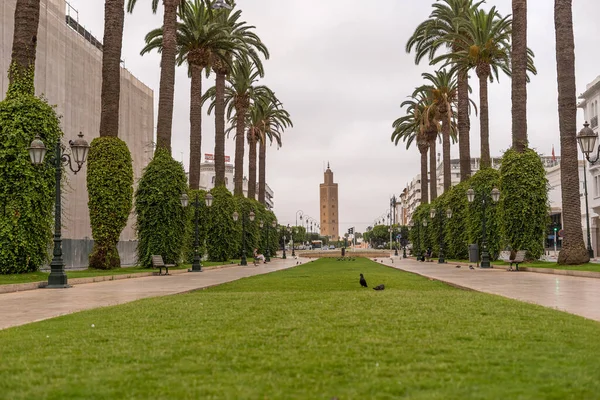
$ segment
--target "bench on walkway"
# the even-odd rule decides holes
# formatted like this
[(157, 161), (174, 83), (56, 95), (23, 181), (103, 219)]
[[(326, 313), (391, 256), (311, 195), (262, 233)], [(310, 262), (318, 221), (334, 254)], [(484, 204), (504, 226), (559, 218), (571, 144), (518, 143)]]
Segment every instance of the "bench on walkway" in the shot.
[(152, 264), (153, 268), (159, 268), (159, 275), (162, 275), (162, 268), (165, 268), (166, 272), (165, 275), (169, 275), (168, 269), (175, 266), (175, 264), (165, 264), (161, 255), (152, 255)]
[(516, 271), (519, 271), (519, 264), (523, 262), (525, 259), (526, 254), (526, 250), (519, 250), (521, 251), (517, 251), (517, 252), (514, 259), (510, 259), (510, 265), (508, 271), (513, 271), (512, 266), (514, 263), (516, 266)]
[(510, 260), (511, 252), (506, 250), (504, 251), (500, 251), (498, 258), (500, 260), (505, 262), (510, 263), (511, 259)]

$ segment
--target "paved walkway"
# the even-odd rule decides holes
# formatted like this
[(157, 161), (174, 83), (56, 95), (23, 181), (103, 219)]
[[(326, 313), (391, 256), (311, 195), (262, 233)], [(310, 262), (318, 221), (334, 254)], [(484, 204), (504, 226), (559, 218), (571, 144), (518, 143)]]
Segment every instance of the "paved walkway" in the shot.
[(244, 267), (238, 266), (208, 270), (201, 273), (188, 273), (166, 276), (155, 276), (77, 285), (67, 289), (39, 289), (21, 292), (8, 293), (0, 295), (0, 329), (8, 328), (84, 310), (126, 303), (139, 299), (181, 293), (229, 282), (242, 278), (294, 267), (298, 261), (304, 263), (309, 260), (289, 258), (285, 260), (273, 260), (270, 264), (249, 265)]
[(508, 272), (502, 269), (479, 269), (471, 270), (467, 267), (456, 268), (454, 264), (425, 263), (399, 257), (393, 257), (394, 262), (389, 258), (383, 258), (384, 264), (402, 270), (411, 272), (459, 286), (502, 296), (557, 309), (598, 321), (600, 321), (600, 279), (556, 275), (528, 272)]

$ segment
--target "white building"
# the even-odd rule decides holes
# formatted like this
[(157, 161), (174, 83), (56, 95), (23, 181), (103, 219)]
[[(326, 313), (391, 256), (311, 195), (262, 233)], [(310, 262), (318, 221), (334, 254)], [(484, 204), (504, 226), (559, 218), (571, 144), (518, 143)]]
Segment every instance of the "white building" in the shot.
[[(200, 168), (200, 179), (199, 188), (203, 190), (211, 190), (215, 185), (215, 178), (216, 174), (215, 171), (214, 156), (211, 154), (205, 154), (205, 159)], [(226, 161), (225, 168), (225, 183), (226, 187), (230, 192), (234, 193), (234, 166), (230, 161), (230, 157), (226, 155), (225, 160)], [(274, 205), (273, 199), (274, 193), (267, 183), (265, 185), (265, 202), (268, 209), (273, 209)], [(244, 196), (247, 197), (248, 189), (248, 181), (245, 176), (243, 179), (243, 188)], [(256, 199), (258, 199), (258, 182), (256, 188)]]
[[(589, 208), (590, 227), (591, 233), (591, 241), (595, 256), (599, 256), (600, 248), (599, 238), (600, 220), (600, 162), (594, 165), (586, 162), (586, 167), (588, 171), (587, 180)], [(584, 119), (589, 122), (591, 129), (598, 135), (598, 110), (600, 98), (600, 75), (590, 83), (586, 84), (586, 91), (578, 96), (581, 101), (577, 106), (584, 111)], [(584, 239), (587, 244), (587, 234), (585, 202), (585, 198), (581, 196), (582, 222), (582, 226), (584, 230)], [(583, 186), (583, 176), (580, 168), (580, 182)], [(590, 156), (593, 162), (597, 154), (592, 153)], [(583, 193), (583, 189), (579, 192)], [(597, 140), (596, 145), (599, 144)]]

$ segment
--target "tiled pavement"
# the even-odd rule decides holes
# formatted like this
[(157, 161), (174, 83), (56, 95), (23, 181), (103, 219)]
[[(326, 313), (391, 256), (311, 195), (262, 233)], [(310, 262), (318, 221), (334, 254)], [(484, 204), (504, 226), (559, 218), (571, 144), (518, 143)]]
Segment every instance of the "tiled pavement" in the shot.
[(255, 266), (251, 263), (246, 267), (238, 266), (209, 270), (199, 273), (188, 273), (166, 276), (155, 276), (77, 285), (67, 289), (39, 289), (20, 292), (0, 294), (0, 329), (4, 329), (79, 311), (100, 307), (115, 305), (125, 303), (144, 298), (181, 293), (229, 282), (242, 278), (294, 267), (299, 262), (304, 263), (310, 260), (289, 258), (285, 260), (278, 259), (266, 264)]
[(453, 263), (443, 264), (418, 262), (412, 259), (404, 259), (398, 257), (380, 259), (385, 265), (411, 272), (458, 286), (515, 299), (557, 309), (598, 321), (600, 321), (600, 279), (556, 275), (528, 272), (509, 272), (503, 269), (477, 269), (471, 270), (467, 267), (456, 268)]

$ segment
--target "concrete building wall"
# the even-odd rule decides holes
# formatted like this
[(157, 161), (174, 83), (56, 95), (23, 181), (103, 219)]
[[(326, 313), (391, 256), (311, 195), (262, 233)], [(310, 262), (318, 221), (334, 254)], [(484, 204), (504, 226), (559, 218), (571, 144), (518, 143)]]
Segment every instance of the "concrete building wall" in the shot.
[[(66, 0), (41, 0), (35, 75), (36, 94), (45, 96), (51, 105), (56, 105), (57, 112), (61, 117), (61, 127), (64, 133), (63, 144), (76, 137), (80, 131), (88, 142), (99, 135), (101, 85), (102, 51), (66, 24)], [(119, 137), (126, 142), (132, 155), (135, 181), (139, 180), (143, 169), (151, 159), (154, 121), (153, 110), (153, 91), (133, 76), (128, 70), (121, 68), (121, 87)], [(63, 194), (63, 237), (67, 239), (83, 240), (92, 238), (87, 204), (86, 165), (76, 176), (67, 170), (67, 180)], [(1, 0), (0, 5), (0, 99), (4, 98), (8, 84), (7, 72), (11, 58), (16, 0)], [(122, 241), (135, 240), (135, 233), (133, 227), (134, 220), (133, 213), (120, 237)]]

